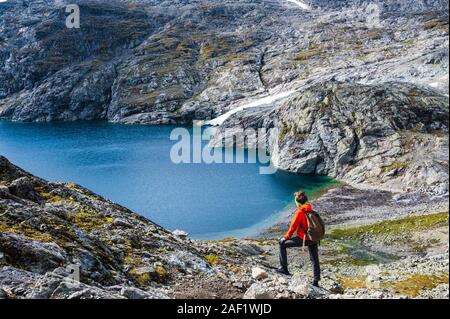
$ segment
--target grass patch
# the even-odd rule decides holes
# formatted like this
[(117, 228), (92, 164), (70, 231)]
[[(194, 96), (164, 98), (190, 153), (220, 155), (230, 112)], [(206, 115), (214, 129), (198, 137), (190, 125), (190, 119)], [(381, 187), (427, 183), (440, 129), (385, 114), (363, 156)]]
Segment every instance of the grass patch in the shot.
[(204, 255), (205, 260), (212, 266), (213, 266), (217, 265), (220, 259), (221, 258), (217, 255), (211, 254), (207, 254), (209, 255)]
[(48, 233), (33, 227), (29, 224), (24, 221), (20, 222), (15, 221), (10, 219), (7, 215), (3, 215), (5, 216), (0, 216), (0, 232), (20, 235), (26, 239), (44, 242), (53, 242), (52, 236)]
[(97, 212), (91, 208), (86, 208), (86, 209), (78, 211), (72, 219), (72, 222), (78, 227), (85, 230), (90, 231), (94, 229), (100, 228), (107, 224), (111, 224), (114, 220), (110, 217), (105, 217), (99, 216)]
[(449, 212), (439, 212), (434, 214), (417, 216), (412, 216), (396, 220), (389, 220), (369, 225), (362, 226), (343, 229), (334, 229), (327, 237), (334, 239), (343, 239), (347, 238), (360, 239), (367, 235), (380, 236), (385, 236), (401, 234), (407, 232), (425, 230), (435, 226), (444, 225), (448, 225), (449, 221)]
[(347, 289), (352, 289), (367, 288), (366, 279), (366, 277), (362, 276), (356, 276), (354, 277), (338, 277), (337, 280), (342, 287), (342, 288)]
[(449, 275), (444, 273), (436, 275), (430, 275), (414, 274), (407, 278), (407, 279), (384, 285), (388, 288), (389, 287), (396, 293), (412, 297), (416, 297), (424, 290), (429, 289), (433, 289), (441, 284), (449, 284)]
[(129, 272), (129, 273), (133, 278), (139, 286), (144, 287), (149, 285), (153, 280), (152, 276), (148, 273), (137, 273), (134, 269)]

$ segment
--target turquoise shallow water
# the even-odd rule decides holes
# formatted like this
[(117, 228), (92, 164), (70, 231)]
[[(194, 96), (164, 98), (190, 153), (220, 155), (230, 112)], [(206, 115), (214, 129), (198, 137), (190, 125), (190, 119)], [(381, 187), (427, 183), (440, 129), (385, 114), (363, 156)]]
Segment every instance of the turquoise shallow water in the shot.
[(168, 138), (173, 127), (169, 126), (130, 126), (96, 122), (54, 123), (16, 123), (0, 121), (0, 153), (17, 165), (36, 175), (51, 181), (76, 182), (138, 213), (171, 230), (178, 228), (188, 231), (193, 238), (219, 238), (229, 236), (246, 236), (256, 232), (290, 208), (292, 193), (301, 188), (313, 194), (333, 181), (327, 177), (291, 174), (280, 171), (272, 175), (259, 175), (259, 164), (173, 164), (170, 158), (170, 149), (176, 143)]

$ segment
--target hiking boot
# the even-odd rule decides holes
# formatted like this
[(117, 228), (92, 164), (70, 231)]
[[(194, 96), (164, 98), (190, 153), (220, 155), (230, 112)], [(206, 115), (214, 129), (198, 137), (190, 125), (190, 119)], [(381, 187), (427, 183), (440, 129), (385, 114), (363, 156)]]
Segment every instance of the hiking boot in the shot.
[(287, 268), (285, 267), (281, 267), (277, 269), (277, 272), (281, 274), (287, 275), (291, 275), (290, 274)]
[(320, 281), (314, 280), (312, 284), (314, 287), (319, 287), (319, 282)]

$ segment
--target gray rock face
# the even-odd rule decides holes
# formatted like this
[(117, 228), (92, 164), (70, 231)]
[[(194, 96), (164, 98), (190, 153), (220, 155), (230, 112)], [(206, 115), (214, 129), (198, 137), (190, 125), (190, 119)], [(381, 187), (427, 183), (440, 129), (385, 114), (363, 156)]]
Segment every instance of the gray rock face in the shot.
[(417, 191), (435, 194), (444, 194), (448, 192), (448, 98), (435, 90), (404, 83), (392, 83), (381, 85), (366, 85), (335, 82), (315, 85), (292, 96), (269, 114), (266, 109), (259, 111), (252, 109), (239, 112), (224, 123), (211, 143), (216, 146), (222, 143), (223, 133), (227, 128), (275, 128), (270, 137), (272, 160), (276, 167), (288, 171), (302, 173), (326, 174), (354, 184), (383, 188), (393, 191)]
[(10, 194), (26, 199), (32, 200), (33, 201), (38, 202), (42, 201), (42, 197), (33, 189), (33, 183), (30, 179), (26, 177), (22, 177), (22, 178), (17, 179), (12, 182), (8, 189)]
[(286, 89), (299, 89), (310, 82), (322, 82), (334, 78), (341, 81), (376, 83), (396, 80), (432, 85), (444, 91), (448, 88), (448, 0), (424, 1), (332, 1), (310, 0), (311, 10), (305, 10), (287, 1), (213, 0), (165, 1), (144, 0), (134, 1), (79, 1), (81, 16), (81, 29), (65, 28), (65, 5), (71, 1), (44, 0), (27, 2), (11, 1), (0, 4), (0, 118), (24, 121), (64, 121), (102, 119), (114, 122), (147, 124), (190, 123), (194, 119), (210, 119), (248, 100)]

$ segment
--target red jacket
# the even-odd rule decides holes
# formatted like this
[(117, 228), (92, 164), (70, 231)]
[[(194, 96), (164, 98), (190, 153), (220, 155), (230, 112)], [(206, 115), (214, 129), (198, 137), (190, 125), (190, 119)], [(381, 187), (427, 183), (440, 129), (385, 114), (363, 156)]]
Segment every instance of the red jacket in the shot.
[[(305, 212), (308, 212), (313, 211), (312, 206), (312, 205), (308, 203), (298, 207), (296, 213), (291, 222), (290, 227), (288, 231), (285, 235), (284, 237), (286, 240), (290, 239), (294, 232), (297, 230), (297, 233), (300, 239), (304, 240), (304, 231), (302, 230), (307, 230), (308, 226), (306, 218)], [(306, 236), (306, 240), (310, 240), (310, 238)]]

